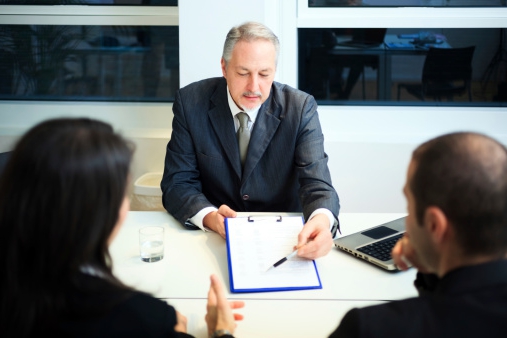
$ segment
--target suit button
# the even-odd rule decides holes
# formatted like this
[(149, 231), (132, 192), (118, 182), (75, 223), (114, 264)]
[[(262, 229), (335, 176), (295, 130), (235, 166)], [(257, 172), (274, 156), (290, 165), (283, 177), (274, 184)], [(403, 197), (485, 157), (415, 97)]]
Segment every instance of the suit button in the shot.
[(245, 201), (249, 199), (249, 195), (246, 194), (242, 196), (243, 200), (245, 200)]

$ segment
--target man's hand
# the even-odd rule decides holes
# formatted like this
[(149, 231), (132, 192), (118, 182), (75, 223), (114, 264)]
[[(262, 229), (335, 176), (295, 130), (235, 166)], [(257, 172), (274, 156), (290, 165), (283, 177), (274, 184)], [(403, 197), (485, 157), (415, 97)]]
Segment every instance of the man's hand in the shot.
[(298, 250), (298, 256), (310, 259), (315, 259), (326, 255), (333, 248), (333, 241), (328, 217), (323, 214), (317, 214), (307, 222), (298, 236), (298, 245), (294, 248)]
[(230, 217), (236, 217), (237, 213), (225, 204), (221, 205), (217, 211), (208, 213), (203, 220), (203, 225), (216, 232), (225, 239), (226, 238), (225, 227), (225, 223), (224, 225), (225, 218)]
[(238, 309), (244, 307), (244, 301), (235, 301), (227, 302), (223, 288), (216, 275), (211, 275), (210, 279), (211, 283), (210, 288), (208, 293), (207, 312), (205, 319), (208, 329), (208, 333), (210, 336), (217, 330), (227, 330), (232, 333), (233, 333), (237, 325), (235, 321), (244, 319), (241, 314), (233, 313), (231, 309)]
[(187, 331), (187, 318), (183, 315), (180, 312), (176, 311), (177, 321), (176, 325), (174, 326), (174, 330), (178, 332), (186, 333)]
[(430, 272), (422, 265), (419, 258), (412, 245), (409, 237), (406, 232), (403, 237), (396, 243), (392, 250), (392, 257), (396, 266), (402, 270), (406, 270), (413, 266), (421, 272), (426, 273)]

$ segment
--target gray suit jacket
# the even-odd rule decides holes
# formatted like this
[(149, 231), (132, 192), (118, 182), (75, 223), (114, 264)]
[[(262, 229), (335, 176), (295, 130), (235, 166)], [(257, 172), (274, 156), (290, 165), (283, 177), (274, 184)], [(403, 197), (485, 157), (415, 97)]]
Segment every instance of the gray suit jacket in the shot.
[(221, 77), (208, 79), (193, 83), (181, 89), (176, 93), (173, 111), (172, 135), (167, 147), (164, 172), (161, 184), (164, 208), (182, 224), (203, 208), (225, 204), (236, 211), (291, 212), (303, 212), (306, 220), (316, 208), (328, 208), (337, 219), (339, 211), (339, 198), (332, 184), (323, 145), (323, 136), (318, 117), (316, 100), (308, 94), (279, 83), (273, 83), (270, 95), (261, 107), (252, 130), (245, 166), (242, 171), (233, 117), (228, 104), (226, 79)]

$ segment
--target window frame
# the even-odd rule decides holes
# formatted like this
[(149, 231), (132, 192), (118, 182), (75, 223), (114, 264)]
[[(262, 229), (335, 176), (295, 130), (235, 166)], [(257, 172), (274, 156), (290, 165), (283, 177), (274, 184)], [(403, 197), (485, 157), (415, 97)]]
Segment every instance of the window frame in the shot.
[(506, 26), (507, 12), (507, 7), (475, 7), (471, 8), (451, 7), (381, 7), (315, 8), (308, 7), (308, 0), (297, 0), (297, 28), (353, 27), (361, 27), (365, 28), (372, 27), (413, 28), (423, 27), (432, 28), (494, 28)]
[[(458, 107), (378, 105), (359, 106), (345, 105), (318, 106), (320, 119), (325, 122), (322, 126), (327, 143), (343, 142), (380, 143), (418, 143), (440, 134), (457, 130), (470, 130), (485, 131), (489, 134), (502, 140), (507, 140), (507, 134), (503, 126), (507, 123), (507, 110), (503, 107)], [(298, 62), (294, 55), (298, 55), (297, 28), (356, 27), (360, 28), (377, 27), (416, 28), (433, 26), (455, 28), (483, 27), (488, 28), (507, 27), (507, 8), (339, 8), (308, 8), (307, 0), (288, 1), (278, 0), (265, 9), (280, 12), (278, 19), (267, 20), (266, 24), (274, 29), (282, 44), (278, 65), (276, 80), (298, 88)], [(446, 19), (450, 19), (443, 26), (442, 21)], [(429, 26), (425, 21), (432, 22)]]
[[(281, 53), (280, 62), (283, 81), (298, 88), (298, 64), (293, 55), (298, 55), (297, 36), (297, 29), (302, 28), (375, 28), (379, 27), (398, 28), (502, 28), (507, 28), (507, 7), (488, 8), (478, 8), (434, 7), (430, 8), (416, 7), (370, 8), (361, 7), (347, 8), (314, 8), (308, 7), (308, 0), (297, 0), (297, 3), (291, 5), (287, 2), (281, 1), (282, 8), (281, 13), (297, 13), (292, 19), (286, 15), (282, 18), (282, 33), (281, 40), (284, 46)], [(372, 107), (377, 107), (374, 103)]]
[[(12, 136), (21, 134), (30, 126), (42, 120), (56, 116), (84, 116), (100, 119), (110, 123), (130, 137), (169, 138), (172, 121), (172, 102), (117, 102), (105, 101), (101, 102), (91, 101), (45, 101), (1, 100), (0, 105), (0, 123), (0, 135)], [(1, 5), (0, 24), (45, 25), (102, 25), (155, 26), (179, 26), (179, 14), (178, 7), (172, 6), (152, 6), (148, 7), (134, 6), (93, 6), (71, 5), (59, 6)], [(39, 114), (32, 114), (33, 110), (40, 110)]]
[(160, 26), (178, 26), (179, 22), (178, 7), (172, 6), (152, 6), (148, 7), (128, 6), (94, 6), (72, 5), (53, 6), (33, 5), (18, 6), (14, 5), (1, 5), (2, 13), (0, 16), (0, 24), (37, 24), (42, 25), (46, 24), (57, 25), (118, 25), (141, 26), (145, 25)]

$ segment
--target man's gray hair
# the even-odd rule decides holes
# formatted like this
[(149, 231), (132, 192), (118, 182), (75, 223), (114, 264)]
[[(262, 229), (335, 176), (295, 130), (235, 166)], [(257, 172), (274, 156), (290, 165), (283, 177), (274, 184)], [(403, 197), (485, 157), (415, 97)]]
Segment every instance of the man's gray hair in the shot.
[(224, 45), (222, 57), (227, 65), (230, 60), (232, 53), (234, 47), (238, 41), (248, 41), (246, 42), (254, 41), (260, 39), (264, 39), (272, 42), (275, 48), (276, 55), (275, 64), (277, 63), (279, 52), (280, 46), (278, 38), (269, 28), (264, 25), (260, 23), (254, 22), (247, 22), (237, 26), (231, 28), (227, 35)]

